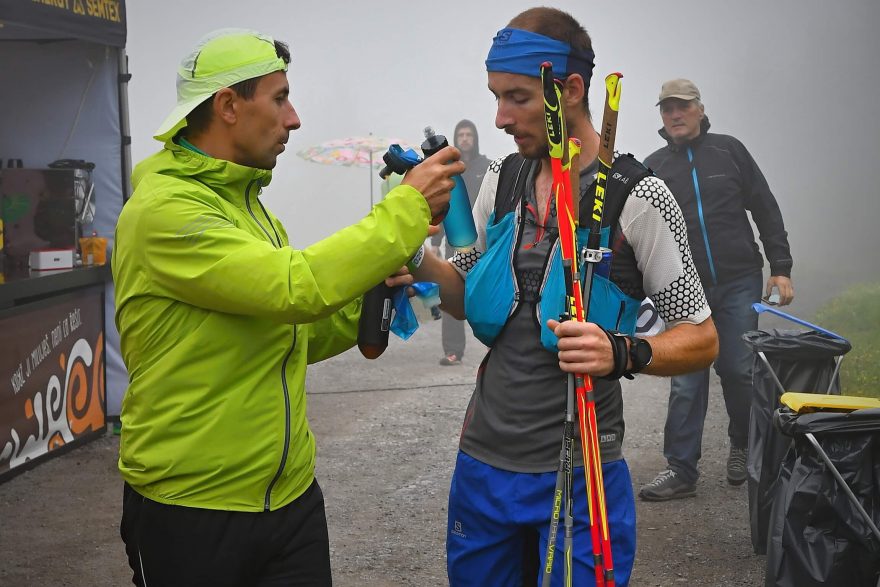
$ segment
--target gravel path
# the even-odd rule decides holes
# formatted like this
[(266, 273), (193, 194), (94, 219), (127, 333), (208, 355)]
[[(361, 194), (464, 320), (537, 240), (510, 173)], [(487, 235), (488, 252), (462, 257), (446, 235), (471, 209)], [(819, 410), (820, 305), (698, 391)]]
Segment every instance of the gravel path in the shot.
[[(462, 367), (440, 367), (440, 324), (433, 323), (421, 328), (407, 344), (394, 340), (383, 358), (368, 363), (354, 350), (314, 367), (308, 376), (310, 420), (318, 440), (318, 477), (324, 490), (330, 529), (334, 583), (341, 587), (430, 586), (446, 584), (444, 546), (447, 492), (462, 418), (483, 347), (471, 338)], [(129, 584), (130, 576), (117, 530), (122, 486), (115, 468), (118, 438), (109, 435), (50, 460), (0, 486), (0, 586), (21, 587), (34, 585), (109, 586)], [(702, 474), (696, 498), (666, 503), (637, 503), (640, 542), (631, 586), (722, 586), (763, 584), (764, 558), (751, 553), (745, 485), (734, 489), (725, 483), (726, 421), (718, 383), (714, 380), (703, 446)], [(669, 381), (643, 375), (624, 389), (627, 426), (625, 448), (636, 488), (665, 467), (660, 450)]]

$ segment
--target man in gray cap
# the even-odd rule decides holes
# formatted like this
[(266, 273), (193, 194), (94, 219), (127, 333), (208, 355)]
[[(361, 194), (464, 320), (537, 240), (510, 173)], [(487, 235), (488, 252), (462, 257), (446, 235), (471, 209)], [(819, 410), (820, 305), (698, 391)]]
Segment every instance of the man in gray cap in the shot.
[[(711, 133), (699, 90), (691, 80), (676, 79), (663, 83), (658, 103), (664, 127), (658, 133), (669, 143), (644, 160), (670, 187), (682, 211), (687, 227), (691, 251), (711, 308), (719, 338), (719, 354), (714, 364), (721, 383), (729, 419), (730, 450), (727, 465), (727, 480), (733, 486), (745, 482), (751, 390), (751, 355), (741, 339), (743, 333), (757, 328), (758, 318), (750, 306), (761, 299), (763, 259), (755, 242), (747, 210), (757, 226), (770, 267), (770, 276), (763, 289), (771, 302), (786, 305), (792, 302), (794, 293), (790, 277), (792, 262), (787, 235), (779, 207), (760, 169), (742, 143), (732, 136)], [(664, 453), (669, 465), (655, 479), (641, 488), (639, 495), (643, 500), (660, 501), (695, 496), (703, 428), (708, 402), (709, 372), (708, 368), (688, 374), (673, 376), (664, 437)]]

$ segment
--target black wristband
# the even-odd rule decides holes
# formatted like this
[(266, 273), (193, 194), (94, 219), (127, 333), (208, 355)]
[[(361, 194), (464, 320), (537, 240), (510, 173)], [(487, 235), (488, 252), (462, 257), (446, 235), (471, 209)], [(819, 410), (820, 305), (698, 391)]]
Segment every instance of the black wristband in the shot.
[(603, 330), (610, 341), (613, 354), (614, 366), (611, 372), (606, 375), (599, 377), (606, 380), (617, 380), (623, 377), (630, 379), (634, 378), (627, 370), (627, 365), (629, 357), (629, 352), (626, 335), (615, 331), (610, 331), (603, 328)]
[(631, 367), (627, 373), (631, 374), (639, 373), (652, 363), (653, 357), (653, 351), (649, 341), (643, 338), (628, 337), (630, 343), (629, 348), (629, 355), (631, 363)]

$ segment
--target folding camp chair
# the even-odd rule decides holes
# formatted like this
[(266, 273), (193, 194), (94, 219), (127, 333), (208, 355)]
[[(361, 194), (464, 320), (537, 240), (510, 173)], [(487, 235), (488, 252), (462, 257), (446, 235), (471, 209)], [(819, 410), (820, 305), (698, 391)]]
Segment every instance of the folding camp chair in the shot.
[(821, 585), (880, 585), (880, 533), (876, 521), (880, 513), (880, 400), (873, 398), (795, 393), (785, 393), (780, 400), (784, 406), (776, 411), (774, 419), (781, 432), (793, 438), (793, 442), (780, 471), (771, 513), (765, 581), (767, 587), (809, 587)]
[[(844, 341), (849, 344), (847, 340), (840, 335), (770, 306), (760, 303), (755, 303), (751, 306), (758, 314), (767, 313), (781, 317), (800, 325), (827, 337), (832, 340)], [(850, 350), (851, 347), (845, 350), (840, 354), (834, 357), (835, 365), (834, 369), (828, 381), (828, 385), (825, 391), (826, 394), (831, 394), (838, 381), (837, 377), (844, 354)], [(788, 391), (779, 380), (764, 351), (757, 351), (756, 354), (763, 362), (767, 366), (769, 373), (780, 392), (784, 394)]]
[(753, 304), (754, 311), (772, 313), (809, 329), (756, 331), (746, 332), (742, 338), (754, 355), (752, 382), (752, 398), (749, 427), (749, 452), (747, 464), (750, 524), (753, 549), (758, 554), (766, 553), (769, 518), (779, 470), (783, 459), (792, 441), (773, 426), (773, 415), (783, 394), (790, 391), (824, 394), (839, 393), (839, 371), (843, 355), (850, 350), (851, 344), (839, 335), (774, 308), (761, 304)]

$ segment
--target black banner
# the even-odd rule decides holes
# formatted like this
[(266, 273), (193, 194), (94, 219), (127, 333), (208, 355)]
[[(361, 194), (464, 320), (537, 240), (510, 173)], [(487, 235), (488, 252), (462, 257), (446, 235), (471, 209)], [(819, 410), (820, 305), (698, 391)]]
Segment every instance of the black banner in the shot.
[(0, 456), (0, 478), (10, 470), (51, 451), (76, 442), (79, 438), (104, 429), (105, 419), (103, 292), (97, 288), (90, 288), (46, 302), (40, 302), (0, 319)]
[[(53, 38), (75, 38), (124, 48), (126, 40), (126, 14), (124, 0), (0, 0), (0, 23), (7, 25), (16, 25), (32, 31), (35, 39), (42, 38), (40, 32)], [(15, 36), (20, 39), (26, 37), (19, 31)]]

